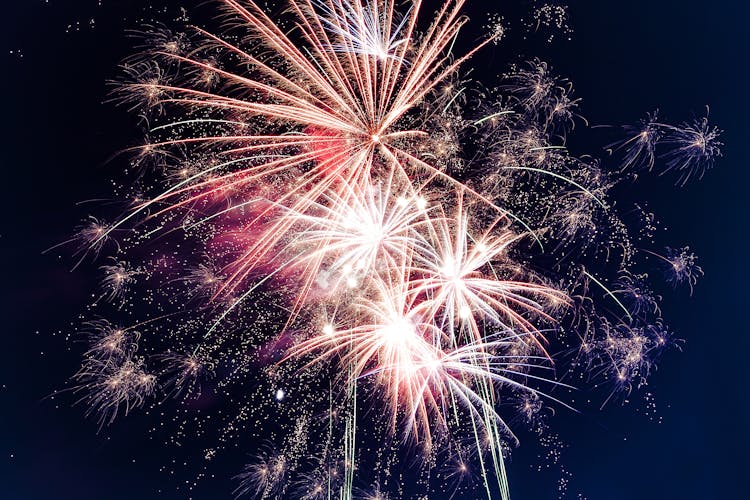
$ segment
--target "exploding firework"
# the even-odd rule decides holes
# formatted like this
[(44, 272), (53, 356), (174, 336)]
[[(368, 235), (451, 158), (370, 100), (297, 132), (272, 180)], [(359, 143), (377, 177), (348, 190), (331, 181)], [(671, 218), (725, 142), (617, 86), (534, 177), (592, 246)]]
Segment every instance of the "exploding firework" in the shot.
[[(670, 344), (656, 295), (648, 286), (645, 256), (658, 257), (673, 283), (693, 286), (702, 271), (687, 248), (662, 255), (635, 247), (641, 227), (631, 227), (614, 202), (621, 184), (665, 159), (662, 173), (675, 172), (678, 185), (703, 174), (720, 154), (719, 131), (703, 119), (677, 127), (659, 123), (654, 114), (609, 148), (623, 154), (615, 167), (568, 152), (564, 139), (582, 120), (572, 85), (539, 59), (511, 67), (492, 91), (467, 79), (467, 61), (484, 46), (505, 40), (505, 18), (493, 17), (488, 35), (464, 55), (454, 54), (454, 44), (468, 18), (461, 16), (462, 0), (443, 2), (427, 23), (421, 1), (295, 0), (275, 19), (252, 1), (222, 0), (224, 31), (175, 33), (160, 25), (148, 26), (141, 52), (124, 62), (124, 81), (115, 98), (148, 119), (148, 141), (130, 151), (138, 178), (128, 195), (128, 208), (109, 225), (91, 217), (72, 241), (84, 244), (92, 258), (109, 248), (117, 254), (100, 267), (104, 275), (99, 300), (111, 301), (114, 312), (158, 311), (135, 327), (121, 328), (99, 318), (85, 324), (90, 346), (73, 388), (103, 426), (135, 409), (170, 397), (189, 402), (217, 393), (234, 405), (212, 421), (218, 436), (206, 453), (206, 461), (245, 431), (273, 420), (272, 445), (264, 446), (237, 476), (236, 494), (268, 498), (391, 498), (404, 492), (395, 469), (431, 470), (441, 460), (440, 483), (419, 482), (428, 491), (475, 489), (509, 498), (504, 459), (516, 440), (512, 422), (528, 423), (540, 431), (545, 406), (567, 407), (563, 374), (576, 371), (612, 388), (605, 400), (643, 384), (658, 354)], [(533, 16), (532, 30), (558, 25), (567, 34), (567, 10), (546, 5)], [(178, 421), (180, 437), (203, 425), (193, 417)], [(290, 397), (295, 408), (278, 409)]]

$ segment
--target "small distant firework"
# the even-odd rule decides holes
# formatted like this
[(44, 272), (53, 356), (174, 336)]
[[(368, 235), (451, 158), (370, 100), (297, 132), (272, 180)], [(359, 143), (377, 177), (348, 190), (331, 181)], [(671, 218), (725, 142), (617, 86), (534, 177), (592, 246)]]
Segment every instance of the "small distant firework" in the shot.
[(156, 376), (147, 370), (144, 358), (137, 355), (140, 333), (114, 326), (105, 320), (93, 320), (84, 325), (88, 332), (90, 348), (85, 355), (82, 367), (73, 377), (75, 384), (74, 391), (83, 393), (82, 399), (88, 406), (87, 412), (98, 417), (100, 426), (111, 423), (121, 411), (126, 415), (130, 411), (143, 405), (154, 392), (156, 385)]
[[(650, 171), (654, 167), (657, 155), (665, 160), (665, 164), (660, 173), (672, 173), (677, 176), (676, 184), (682, 186), (695, 177), (700, 179), (713, 165), (717, 158), (721, 156), (721, 148), (723, 144), (719, 139), (722, 130), (709, 124), (707, 116), (676, 126), (661, 123), (657, 121), (657, 113), (652, 113), (637, 126), (625, 126), (624, 129), (630, 137), (609, 146), (625, 152), (623, 169), (637, 171), (643, 169)], [(658, 153), (657, 149), (663, 149), (662, 153)]]
[(250, 494), (259, 497), (279, 497), (285, 486), (285, 477), (288, 471), (288, 465), (286, 457), (282, 454), (269, 451), (263, 456), (259, 457), (257, 462), (248, 464), (240, 474), (236, 478), (240, 484), (235, 493), (239, 496)]
[(125, 301), (125, 295), (130, 287), (135, 281), (135, 277), (139, 272), (131, 268), (127, 262), (112, 259), (110, 264), (100, 266), (104, 275), (102, 280), (103, 298), (108, 301), (113, 303), (118, 302), (121, 304)]
[(715, 159), (721, 155), (721, 148), (722, 144), (718, 139), (721, 133), (719, 129), (710, 125), (706, 116), (691, 123), (686, 123), (679, 127), (669, 127), (664, 142), (672, 148), (664, 156), (667, 166), (666, 171), (674, 171), (678, 176), (678, 184), (684, 184), (693, 177), (702, 178), (706, 170), (712, 167)]
[(527, 28), (535, 32), (543, 32), (547, 38), (547, 42), (552, 42), (556, 37), (565, 36), (568, 40), (572, 34), (572, 29), (569, 24), (570, 20), (567, 6), (558, 3), (542, 2), (537, 5), (534, 9), (531, 16), (531, 20), (527, 22)]
[[(405, 488), (422, 487), (424, 495), (509, 497), (504, 458), (518, 442), (512, 427), (526, 424), (542, 437), (550, 407), (568, 407), (568, 372), (609, 388), (604, 401), (643, 384), (658, 354), (671, 343), (644, 266), (655, 256), (673, 283), (694, 286), (702, 271), (687, 248), (659, 253), (635, 247), (654, 224), (631, 228), (616, 202), (618, 186), (665, 160), (661, 172), (675, 172), (678, 185), (703, 174), (720, 154), (719, 131), (702, 119), (675, 128), (650, 116), (610, 148), (621, 156), (617, 166), (568, 152), (564, 138), (584, 121), (571, 84), (540, 59), (512, 65), (493, 91), (467, 79), (466, 61), (485, 45), (505, 41), (509, 28), (503, 16), (489, 17), (488, 35), (464, 56), (453, 52), (466, 18), (460, 15), (464, 0), (445, 1), (426, 25), (422, 3), (390, 0), (293, 0), (276, 20), (252, 1), (221, 0), (223, 24), (217, 34), (196, 27), (179, 34), (160, 24), (147, 25), (139, 53), (123, 62), (124, 82), (114, 96), (149, 127), (144, 145), (131, 149), (134, 186), (122, 189), (127, 209), (108, 225), (90, 217), (72, 241), (93, 257), (106, 249), (114, 254), (100, 267), (103, 277), (97, 312), (109, 306), (121, 322), (143, 313), (142, 322), (124, 329), (100, 318), (84, 323), (89, 346), (72, 388), (103, 426), (134, 409), (175, 399), (186, 405), (174, 418), (178, 430), (170, 442), (205, 440), (205, 460), (249, 434), (270, 439), (236, 477), (236, 496), (318, 499), (403, 498)], [(546, 4), (533, 13), (533, 31), (556, 29), (569, 36), (565, 7)], [(191, 411), (217, 395), (228, 407), (217, 413)], [(404, 474), (422, 475), (415, 485), (402, 484)]]
[(691, 293), (699, 278), (704, 274), (702, 269), (697, 263), (697, 256), (690, 251), (689, 247), (675, 249), (667, 247), (665, 256), (651, 251), (646, 252), (657, 258), (661, 263), (668, 281), (676, 286), (684, 284), (688, 285)]
[(498, 45), (502, 41), (506, 34), (507, 27), (504, 18), (498, 14), (491, 14), (489, 17), (489, 23), (484, 27), (488, 32), (492, 38), (493, 44)]
[(212, 379), (214, 375), (214, 364), (211, 359), (199, 354), (189, 353), (182, 354), (178, 353), (166, 353), (159, 358), (164, 368), (162, 376), (162, 384), (167, 388), (171, 388), (169, 395), (176, 397), (199, 397), (201, 390), (201, 383)]

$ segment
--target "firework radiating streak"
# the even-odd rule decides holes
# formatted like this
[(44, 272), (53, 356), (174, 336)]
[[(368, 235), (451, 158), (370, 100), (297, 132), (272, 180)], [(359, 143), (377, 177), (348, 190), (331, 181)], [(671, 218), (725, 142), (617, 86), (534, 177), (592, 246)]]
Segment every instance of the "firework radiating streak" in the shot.
[(378, 9), (378, 3), (365, 4), (359, 13), (351, 3), (344, 1), (335, 1), (336, 9), (331, 9), (324, 2), (320, 1), (315, 3), (326, 16), (321, 19), (323, 23), (336, 38), (343, 38), (349, 42), (332, 45), (332, 49), (337, 52), (359, 54), (376, 57), (380, 59), (393, 58), (395, 49), (408, 41), (404, 38), (397, 39), (409, 18), (409, 12), (402, 18), (398, 25), (391, 29), (395, 13), (391, 10), (387, 11), (388, 18), (385, 23), (381, 24), (380, 19), (381, 14)]
[[(532, 390), (506, 376), (510, 374), (519, 374), (517, 370), (539, 366), (518, 360), (547, 359), (540, 357), (495, 354), (514, 345), (518, 334), (514, 332), (497, 340), (489, 339), (454, 347), (455, 342), (415, 305), (407, 284), (397, 278), (391, 283), (386, 280), (374, 280), (375, 294), (373, 298), (362, 298), (356, 305), (357, 312), (365, 323), (349, 328), (339, 329), (327, 324), (319, 334), (293, 347), (287, 358), (297, 358), (314, 355), (308, 366), (338, 355), (342, 366), (349, 366), (353, 372), (348, 377), (359, 378), (373, 376), (385, 389), (391, 410), (391, 426), (395, 431), (401, 410), (404, 414), (404, 438), (423, 439), (430, 447), (435, 418), (443, 425), (449, 412), (447, 404), (454, 396), (470, 410), (482, 418), (486, 416), (484, 412), (491, 412), (494, 421), (505, 425), (494, 410), (494, 390), (491, 400), (471, 387), (479, 381), (489, 389), (496, 383), (508, 384), (517, 388)], [(537, 378), (527, 373), (525, 377)]]
[[(361, 170), (370, 170), (377, 147), (381, 144), (386, 150), (388, 141), (403, 135), (425, 133), (420, 131), (389, 130), (393, 125), (441, 81), (454, 71), (471, 53), (444, 68), (447, 56), (440, 56), (448, 43), (457, 33), (462, 23), (455, 20), (463, 1), (448, 9), (449, 2), (440, 11), (417, 53), (417, 67), (406, 71), (403, 63), (387, 62), (383, 68), (369, 58), (353, 58), (347, 51), (350, 68), (345, 68), (337, 58), (337, 65), (322, 48), (326, 46), (325, 30), (303, 30), (304, 38), (317, 50), (316, 55), (326, 62), (326, 74), (317, 70), (265, 14), (253, 6), (254, 14), (233, 1), (225, 2), (240, 13), (259, 34), (268, 36), (268, 43), (300, 71), (313, 88), (321, 91), (323, 97), (319, 98), (299, 84), (273, 70), (242, 50), (209, 34), (211, 39), (236, 52), (277, 81), (280, 87), (291, 88), (289, 93), (261, 82), (213, 68), (218, 73), (240, 85), (266, 92), (289, 104), (284, 106), (247, 101), (187, 88), (152, 84), (134, 85), (135, 89), (144, 85), (161, 92), (168, 91), (193, 95), (196, 99), (175, 98), (162, 100), (189, 106), (230, 108), (300, 125), (314, 124), (326, 130), (334, 131), (350, 141), (359, 149), (369, 151)], [(255, 136), (190, 138), (163, 142), (151, 147), (190, 142), (262, 141), (260, 145), (245, 150), (266, 148), (274, 143), (283, 146), (311, 144), (332, 139), (315, 135), (310, 135), (292, 142), (280, 136)], [(368, 82), (358, 78), (357, 88), (347, 93), (347, 73), (377, 75), (379, 67), (382, 78), (373, 78)], [(205, 63), (169, 53), (162, 55), (205, 68)], [(407, 29), (409, 35), (413, 31), (419, 5), (415, 5)], [(388, 96), (381, 99), (380, 106), (385, 112), (376, 111), (373, 96), (382, 96), (387, 89)], [(412, 179), (403, 164), (396, 160), (406, 179)], [(331, 73), (336, 75), (337, 87), (327, 80)], [(342, 101), (341, 93), (350, 95), (346, 102)], [(374, 81), (382, 81), (382, 88), (376, 88)], [(263, 172), (269, 175), (284, 167)], [(332, 115), (334, 105), (341, 116)], [(369, 107), (362, 109), (362, 101), (369, 103)], [(420, 161), (419, 166), (435, 169)], [(404, 42), (401, 57), (409, 44)], [(314, 12), (312, 4), (306, 4), (309, 11)], [(291, 158), (287, 169), (296, 164)], [(230, 175), (246, 175), (242, 171)], [(313, 105), (309, 102), (316, 102), (324, 107)], [(333, 101), (329, 106), (324, 99)], [(393, 9), (390, 1), (387, 8)], [(369, 71), (362, 70), (365, 65)], [(262, 170), (263, 166), (253, 169)]]
[[(562, 293), (549, 287), (534, 283), (500, 279), (492, 263), (505, 258), (511, 244), (521, 237), (507, 230), (496, 230), (503, 220), (497, 219), (471, 244), (469, 217), (460, 197), (454, 218), (440, 217), (434, 218), (432, 228), (435, 232), (432, 238), (435, 244), (426, 255), (417, 255), (418, 262), (412, 270), (420, 277), (413, 280), (415, 294), (431, 298), (423, 304), (430, 304), (429, 315), (437, 318), (442, 310), (442, 323), (455, 337), (458, 330), (457, 321), (469, 330), (470, 342), (480, 341), (483, 335), (476, 317), (482, 317), (507, 329), (519, 328), (525, 332), (535, 332), (535, 328), (518, 310), (533, 313), (547, 320), (553, 319), (544, 312), (543, 305), (529, 297), (537, 296), (557, 305), (568, 302)], [(489, 269), (490, 275), (486, 274), (485, 268)]]

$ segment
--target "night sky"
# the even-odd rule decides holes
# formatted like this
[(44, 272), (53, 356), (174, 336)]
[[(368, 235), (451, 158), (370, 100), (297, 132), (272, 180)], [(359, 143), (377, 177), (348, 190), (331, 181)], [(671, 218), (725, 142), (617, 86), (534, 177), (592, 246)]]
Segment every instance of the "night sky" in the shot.
[[(663, 316), (683, 342), (681, 351), (666, 352), (645, 389), (598, 412), (573, 413), (560, 408), (548, 424), (566, 445), (559, 464), (551, 464), (531, 434), (512, 455), (509, 476), (513, 499), (556, 499), (559, 478), (569, 479), (568, 497), (598, 500), (641, 499), (749, 499), (750, 402), (745, 362), (750, 345), (746, 324), (748, 297), (748, 221), (750, 77), (747, 31), (750, 5), (734, 0), (632, 0), (625, 2), (571, 1), (572, 39), (486, 49), (472, 62), (481, 80), (505, 71), (507, 63), (539, 56), (575, 83), (583, 114), (593, 126), (632, 123), (655, 109), (674, 123), (701, 115), (709, 104), (711, 121), (723, 129), (724, 155), (702, 180), (674, 189), (672, 178), (658, 178), (634, 185), (633, 200), (645, 200), (669, 231), (665, 237), (675, 246), (690, 245), (705, 272), (690, 298), (688, 289), (664, 290)], [(89, 300), (96, 269), (95, 264), (70, 272), (75, 260), (64, 252), (41, 253), (70, 236), (76, 224), (96, 206), (82, 201), (110, 196), (112, 175), (123, 165), (112, 154), (139, 141), (135, 118), (106, 101), (119, 61), (133, 51), (124, 31), (151, 17), (175, 18), (181, 3), (132, 0), (26, 0), (3, 4), (0, 58), (2, 62), (3, 132), (0, 243), (3, 267), (3, 320), (0, 365), (0, 499), (32, 499), (231, 498), (232, 480), (254, 443), (246, 442), (242, 453), (226, 453), (209, 470), (217, 478), (204, 480), (188, 495), (183, 486), (194, 478), (159, 471), (163, 464), (191, 460), (190, 450), (163, 449), (158, 435), (146, 433), (154, 421), (137, 411), (99, 432), (95, 421), (85, 418), (72, 393), (48, 396), (66, 386), (68, 377), (77, 370), (84, 345), (67, 340)], [(502, 10), (502, 2), (472, 0), (467, 9), (473, 25), (480, 26), (487, 12)], [(599, 133), (585, 131), (571, 139), (571, 148), (604, 153)], [(203, 5), (191, 17), (195, 22), (212, 11)], [(644, 400), (648, 392), (654, 394), (655, 412)]]

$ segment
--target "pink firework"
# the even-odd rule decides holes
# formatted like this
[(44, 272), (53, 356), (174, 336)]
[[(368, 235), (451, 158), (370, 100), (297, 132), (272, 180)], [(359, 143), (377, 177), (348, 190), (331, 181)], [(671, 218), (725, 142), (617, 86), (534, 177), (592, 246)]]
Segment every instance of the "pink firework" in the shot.
[[(109, 240), (118, 252), (104, 270), (103, 296), (129, 314), (131, 291), (144, 287), (154, 291), (142, 302), (178, 308), (142, 323), (163, 333), (147, 357), (138, 348), (152, 337), (102, 321), (89, 323), (94, 333), (76, 388), (104, 422), (143, 405), (157, 390), (169, 397), (199, 400), (212, 390), (226, 396), (239, 384), (243, 406), (220, 439), (225, 444), (257, 412), (240, 380), (259, 371), (269, 381), (271, 405), (292, 397), (327, 407), (324, 416), (300, 405), (278, 451), (265, 452), (239, 476), (238, 494), (316, 498), (352, 498), (361, 430), (357, 405), (364, 400), (376, 406), (384, 431), (383, 443), (401, 442), (434, 458), (440, 450), (461, 450), (446, 463), (456, 463), (454, 484), (475, 470), (485, 489), (509, 498), (504, 465), (507, 443), (517, 440), (498, 409), (502, 403), (518, 401), (525, 421), (536, 421), (546, 401), (556, 401), (558, 352), (572, 347), (562, 336), (572, 330), (578, 364), (604, 375), (620, 374), (614, 385), (625, 388), (644, 377), (667, 338), (649, 327), (660, 312), (656, 299), (631, 269), (638, 254), (609, 194), (626, 169), (650, 170), (658, 158), (656, 146), (664, 135), (676, 146), (665, 169), (678, 171), (681, 183), (719, 155), (718, 131), (706, 125), (676, 129), (649, 119), (626, 140), (612, 145), (626, 157), (611, 174), (594, 160), (573, 157), (565, 149), (565, 137), (581, 119), (570, 82), (553, 76), (549, 65), (537, 60), (505, 76), (504, 96), (474, 88), (475, 117), (466, 112), (469, 85), (460, 68), (482, 46), (500, 41), (504, 31), (488, 36), (461, 57), (453, 54), (454, 43), (467, 20), (460, 13), (464, 0), (445, 0), (425, 26), (419, 0), (400, 10), (396, 0), (293, 0), (277, 22), (252, 1), (220, 0), (228, 23), (222, 36), (195, 27), (189, 36), (152, 25), (146, 53), (127, 60), (121, 97), (128, 107), (155, 117), (146, 145), (133, 148), (139, 173), (153, 159), (162, 181), (134, 197), (129, 210), (109, 226), (92, 219), (79, 236), (97, 254)], [(158, 246), (143, 264), (131, 264), (119, 255), (158, 238), (160, 242), (178, 240), (174, 252)], [(670, 256), (660, 258), (677, 269), (673, 281), (693, 285), (700, 271), (691, 259)], [(620, 289), (610, 291), (602, 274), (614, 267)], [(288, 485), (308, 461), (316, 472)], [(313, 447), (313, 437), (328, 429), (326, 441)], [(593, 306), (604, 299), (604, 314)], [(469, 147), (461, 140), (474, 133)]]

